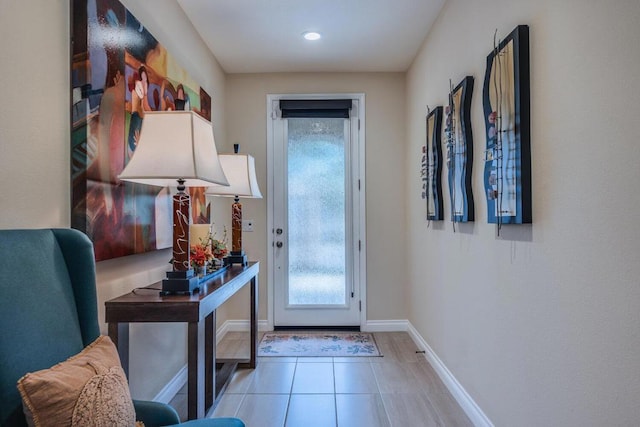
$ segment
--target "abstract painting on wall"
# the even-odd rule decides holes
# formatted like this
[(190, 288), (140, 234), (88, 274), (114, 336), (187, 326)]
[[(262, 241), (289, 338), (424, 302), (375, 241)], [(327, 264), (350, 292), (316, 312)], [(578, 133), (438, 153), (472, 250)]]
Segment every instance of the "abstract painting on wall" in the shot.
[(442, 200), (442, 186), (441, 182), (442, 168), (442, 148), (441, 144), (442, 124), (442, 115), (443, 107), (439, 106), (428, 112), (426, 119), (426, 178), (427, 220), (432, 221), (440, 221), (444, 219), (444, 212)]
[(454, 223), (474, 221), (474, 201), (472, 190), (471, 180), (473, 157), (473, 140), (470, 115), (471, 102), (474, 80), (472, 76), (467, 76), (454, 88), (450, 88), (449, 103), (446, 108), (446, 123), (445, 130), (449, 189), (451, 205), (451, 219)]
[(488, 56), (483, 91), (483, 106), (487, 141), (485, 155), (484, 183), (487, 200), (488, 222), (497, 224), (499, 228), (503, 224), (520, 224), (532, 222), (531, 168), (530, 135), (529, 31), (527, 25), (520, 25), (499, 43), (494, 40), (494, 49)]
[[(211, 97), (186, 72), (144, 26), (117, 0), (72, 0), (72, 43), (71, 76), (72, 97), (71, 120), (71, 226), (86, 233), (93, 242), (97, 261), (170, 247), (172, 243), (171, 195), (169, 189), (124, 182), (117, 179), (135, 150), (145, 111), (158, 110), (193, 110), (211, 121)], [(208, 223), (210, 216), (203, 189), (190, 189), (192, 197), (192, 223)]]

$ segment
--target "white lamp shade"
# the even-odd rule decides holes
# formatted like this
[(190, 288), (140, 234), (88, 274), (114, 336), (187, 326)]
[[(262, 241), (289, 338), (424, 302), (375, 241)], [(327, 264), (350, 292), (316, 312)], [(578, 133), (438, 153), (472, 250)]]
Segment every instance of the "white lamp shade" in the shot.
[(229, 182), (229, 186), (212, 185), (205, 191), (207, 195), (234, 197), (236, 196), (244, 198), (262, 198), (262, 196), (257, 182), (255, 170), (255, 161), (253, 156), (244, 154), (219, 154), (219, 160)]
[(177, 185), (177, 179), (184, 179), (186, 187), (206, 187), (214, 184), (229, 185), (218, 157), (211, 123), (192, 111), (167, 111), (165, 112), (145, 112), (138, 142), (132, 157), (120, 175), (119, 179), (132, 182), (163, 187)]

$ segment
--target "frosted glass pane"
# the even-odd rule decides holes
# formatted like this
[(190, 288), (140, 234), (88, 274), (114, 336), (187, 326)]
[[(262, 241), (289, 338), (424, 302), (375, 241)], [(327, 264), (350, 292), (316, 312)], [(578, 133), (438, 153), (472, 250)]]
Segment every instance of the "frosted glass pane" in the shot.
[(305, 118), (288, 120), (288, 182), (289, 280), (288, 303), (295, 305), (320, 305), (346, 304), (345, 188), (345, 152), (344, 119)]

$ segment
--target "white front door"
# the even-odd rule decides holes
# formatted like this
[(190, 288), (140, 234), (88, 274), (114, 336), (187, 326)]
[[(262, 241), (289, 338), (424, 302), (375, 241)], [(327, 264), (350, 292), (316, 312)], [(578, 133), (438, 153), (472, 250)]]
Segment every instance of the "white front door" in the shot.
[(322, 113), (313, 117), (282, 118), (279, 99), (271, 99), (271, 138), (273, 182), (272, 230), (273, 312), (274, 326), (359, 326), (361, 322), (361, 267), (363, 215), (360, 197), (363, 192), (358, 188), (360, 177), (360, 133), (358, 128), (360, 99), (352, 100), (348, 117), (322, 117)]

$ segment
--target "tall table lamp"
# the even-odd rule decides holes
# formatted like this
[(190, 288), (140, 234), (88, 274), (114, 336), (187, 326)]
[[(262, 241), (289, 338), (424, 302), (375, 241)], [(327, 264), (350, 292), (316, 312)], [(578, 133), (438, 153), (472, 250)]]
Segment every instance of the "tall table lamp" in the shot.
[(240, 202), (240, 198), (262, 198), (257, 182), (255, 170), (255, 160), (251, 155), (239, 154), (239, 144), (234, 144), (234, 154), (220, 154), (219, 157), (220, 162), (229, 182), (229, 186), (210, 186), (206, 191), (206, 195), (229, 197), (234, 197), (234, 202), (232, 206), (232, 249), (227, 259), (227, 263), (232, 265), (235, 264), (247, 265), (247, 257), (242, 248), (242, 206)]
[(132, 157), (120, 175), (119, 179), (136, 183), (165, 187), (177, 185), (178, 192), (173, 196), (173, 271), (168, 272), (162, 286), (163, 293), (192, 293), (198, 286), (198, 278), (191, 267), (190, 258), (189, 226), (190, 212), (190, 196), (184, 191), (186, 187), (207, 187), (215, 184), (224, 186), (229, 184), (218, 158), (211, 123), (192, 111), (169, 111), (165, 112), (145, 112), (137, 146)]

